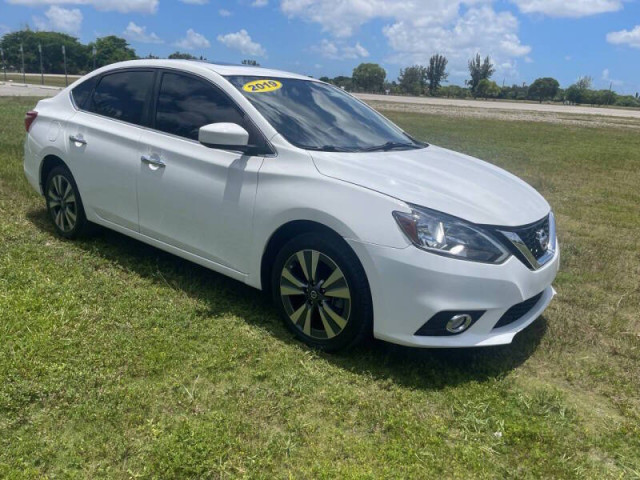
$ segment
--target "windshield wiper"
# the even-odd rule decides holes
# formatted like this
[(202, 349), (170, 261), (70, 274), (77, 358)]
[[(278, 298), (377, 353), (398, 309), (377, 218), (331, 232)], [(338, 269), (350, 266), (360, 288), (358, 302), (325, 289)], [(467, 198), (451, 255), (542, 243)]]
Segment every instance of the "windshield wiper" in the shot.
[(388, 151), (394, 149), (402, 148), (407, 149), (415, 149), (422, 148), (422, 146), (418, 144), (405, 142), (399, 142), (389, 141), (382, 145), (365, 148), (359, 151), (367, 152), (378, 151)]
[(355, 150), (344, 147), (337, 147), (330, 145), (319, 146), (315, 146), (299, 145), (300, 148), (307, 150), (317, 151), (334, 152), (352, 152)]

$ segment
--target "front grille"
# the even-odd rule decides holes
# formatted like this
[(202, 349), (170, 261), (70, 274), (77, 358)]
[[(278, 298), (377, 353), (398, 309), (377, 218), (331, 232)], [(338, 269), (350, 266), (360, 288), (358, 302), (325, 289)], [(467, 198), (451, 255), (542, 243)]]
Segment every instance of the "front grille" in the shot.
[(503, 315), (496, 324), (493, 328), (498, 328), (503, 327), (512, 323), (518, 320), (524, 316), (531, 311), (534, 306), (538, 303), (542, 296), (544, 292), (541, 293), (531, 298), (513, 306), (506, 312)]
[(519, 236), (536, 259), (537, 261), (545, 254), (547, 250), (542, 248), (539, 241), (538, 242), (537, 233), (543, 229), (548, 239), (550, 234), (549, 221), (549, 215), (544, 218), (533, 224), (511, 230)]

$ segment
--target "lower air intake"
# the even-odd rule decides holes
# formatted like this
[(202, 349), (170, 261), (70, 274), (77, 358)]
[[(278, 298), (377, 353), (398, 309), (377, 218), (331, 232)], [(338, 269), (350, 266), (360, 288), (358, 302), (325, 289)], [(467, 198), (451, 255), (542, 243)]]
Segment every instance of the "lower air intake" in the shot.
[(534, 306), (538, 303), (544, 293), (542, 291), (541, 293), (512, 307), (508, 310), (503, 315), (493, 328), (500, 328), (510, 324), (520, 319), (532, 310)]

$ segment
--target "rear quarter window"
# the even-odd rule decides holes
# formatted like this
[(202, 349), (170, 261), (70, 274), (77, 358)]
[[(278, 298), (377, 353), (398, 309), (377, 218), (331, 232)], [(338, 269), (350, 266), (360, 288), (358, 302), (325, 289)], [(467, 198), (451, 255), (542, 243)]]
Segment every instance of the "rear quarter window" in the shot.
[(86, 109), (87, 107), (88, 100), (95, 86), (97, 77), (95, 76), (88, 79), (77, 86), (73, 89), (71, 93), (75, 104), (77, 108), (82, 109)]

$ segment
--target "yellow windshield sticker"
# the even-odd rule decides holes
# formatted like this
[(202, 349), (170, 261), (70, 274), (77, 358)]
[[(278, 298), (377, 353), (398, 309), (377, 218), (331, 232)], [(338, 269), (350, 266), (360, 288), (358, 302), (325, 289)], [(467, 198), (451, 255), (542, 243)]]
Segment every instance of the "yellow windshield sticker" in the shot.
[(247, 92), (254, 93), (271, 92), (280, 89), (282, 86), (281, 82), (275, 80), (269, 79), (262, 79), (258, 80), (252, 81), (243, 85), (243, 90)]

